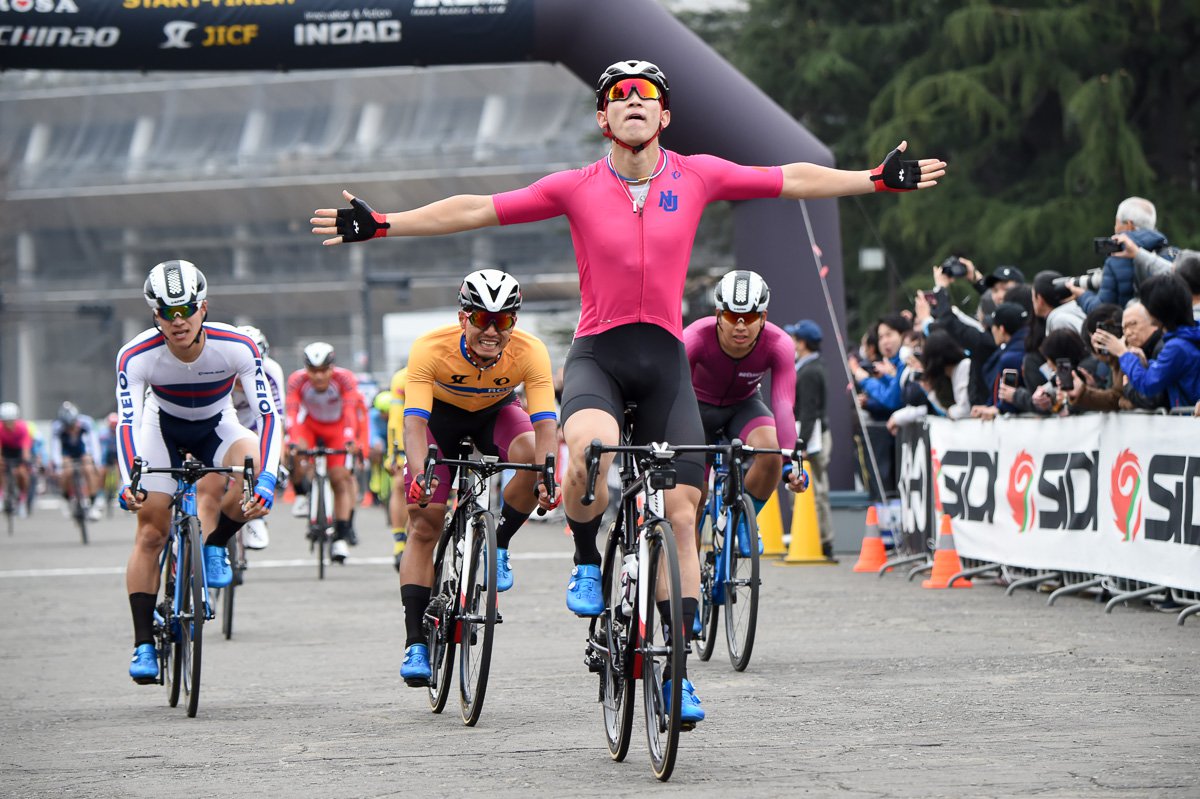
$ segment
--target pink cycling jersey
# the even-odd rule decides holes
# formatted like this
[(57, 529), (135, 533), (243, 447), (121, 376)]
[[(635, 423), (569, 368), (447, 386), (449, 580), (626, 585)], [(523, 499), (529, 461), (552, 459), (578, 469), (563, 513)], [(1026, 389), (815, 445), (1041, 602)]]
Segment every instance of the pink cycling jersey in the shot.
[(11, 452), (28, 450), (32, 445), (32, 437), (24, 420), (17, 419), (10, 423), (0, 423), (0, 447), (7, 452)]
[(582, 308), (576, 336), (594, 335), (625, 324), (652, 323), (682, 339), (681, 300), (695, 233), (705, 206), (712, 201), (775, 198), (783, 191), (783, 176), (780, 167), (746, 167), (709, 155), (682, 156), (663, 149), (663, 169), (652, 181), (644, 207), (632, 200), (624, 182), (603, 159), (581, 169), (553, 173), (525, 188), (495, 195), (492, 200), (499, 220), (503, 225), (536, 221), (564, 214), (569, 220), (579, 273)]
[(794, 362), (795, 347), (790, 336), (773, 323), (766, 322), (752, 350), (742, 359), (733, 359), (721, 349), (717, 336), (715, 315), (693, 322), (684, 332), (683, 338), (689, 361), (694, 390), (700, 402), (723, 407), (737, 404), (753, 396), (767, 373), (771, 373), (771, 398), (769, 403), (774, 419), (780, 449), (791, 449), (796, 440), (794, 405), (796, 377)]

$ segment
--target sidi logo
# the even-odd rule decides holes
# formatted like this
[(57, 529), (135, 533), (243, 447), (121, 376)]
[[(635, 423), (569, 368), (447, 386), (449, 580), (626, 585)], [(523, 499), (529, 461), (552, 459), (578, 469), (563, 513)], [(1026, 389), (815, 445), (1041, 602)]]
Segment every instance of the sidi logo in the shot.
[(1034, 523), (1036, 511), (1033, 493), (1033, 486), (1036, 469), (1032, 456), (1023, 449), (1017, 456), (1009, 472), (1007, 496), (1012, 512), (1012, 517), (1021, 532), (1029, 530)]
[(1045, 500), (1035, 522), (1040, 529), (1096, 530), (1098, 526), (1098, 451), (1047, 454), (1044, 459), (1036, 492)]
[(1136, 538), (1142, 524), (1143, 482), (1142, 470), (1136, 455), (1126, 448), (1117, 458), (1112, 469), (1111, 476), (1110, 498), (1115, 516), (1114, 521), (1117, 528), (1121, 533), (1123, 541), (1130, 542)]
[(998, 472), (998, 454), (993, 452), (951, 450), (946, 452), (940, 463), (940, 474), (945, 490), (941, 497), (944, 512), (954, 518), (992, 523), (995, 516), (995, 485)]
[[(1200, 547), (1200, 525), (1194, 523), (1198, 493), (1197, 486), (1200, 481), (1200, 458), (1174, 455), (1155, 455), (1150, 460), (1146, 470), (1147, 497), (1150, 503), (1145, 521), (1145, 538), (1150, 540), (1180, 543)], [(1168, 514), (1165, 519), (1149, 518), (1149, 512), (1152, 507), (1164, 508)]]

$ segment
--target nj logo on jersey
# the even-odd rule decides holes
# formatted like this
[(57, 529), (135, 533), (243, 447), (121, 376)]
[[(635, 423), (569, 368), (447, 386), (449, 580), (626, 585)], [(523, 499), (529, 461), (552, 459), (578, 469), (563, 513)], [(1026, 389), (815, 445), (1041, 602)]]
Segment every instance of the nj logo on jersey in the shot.
[(660, 193), (659, 207), (668, 212), (675, 212), (678, 208), (678, 197), (671, 189)]

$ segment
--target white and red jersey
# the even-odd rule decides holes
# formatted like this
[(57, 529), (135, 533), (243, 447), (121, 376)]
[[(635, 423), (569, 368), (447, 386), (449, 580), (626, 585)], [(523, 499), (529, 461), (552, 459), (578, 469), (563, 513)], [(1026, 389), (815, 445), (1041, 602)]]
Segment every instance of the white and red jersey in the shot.
[(191, 363), (182, 362), (170, 352), (164, 336), (158, 328), (151, 328), (136, 336), (119, 351), (116, 362), (118, 412), (120, 416), (116, 433), (122, 480), (128, 483), (130, 470), (137, 453), (136, 440), (147, 396), (160, 412), (185, 421), (202, 421), (218, 416), (230, 407), (230, 395), (235, 383), (239, 382), (247, 396), (253, 397), (259, 420), (259, 462), (261, 471), (274, 473), (278, 469), (282, 432), (260, 355), (252, 339), (226, 324), (206, 322), (203, 326), (205, 337), (202, 353)]
[(365, 402), (359, 390), (357, 380), (350, 370), (335, 366), (332, 370), (330, 382), (325, 391), (317, 391), (305, 369), (296, 370), (289, 376), (286, 389), (287, 421), (289, 428), (310, 419), (322, 425), (338, 423), (343, 427), (354, 431), (354, 439), (364, 446), (367, 442)]

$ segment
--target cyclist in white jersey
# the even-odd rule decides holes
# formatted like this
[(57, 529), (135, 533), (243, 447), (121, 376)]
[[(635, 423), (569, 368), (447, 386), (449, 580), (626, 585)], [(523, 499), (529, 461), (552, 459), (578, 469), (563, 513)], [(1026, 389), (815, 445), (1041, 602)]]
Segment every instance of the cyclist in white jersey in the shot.
[[(244, 324), (236, 329), (250, 337), (258, 348), (262, 361), (263, 368), (276, 409), (281, 411), (285, 406), (284, 402), (286, 382), (282, 367), (278, 362), (268, 356), (269, 350), (269, 341), (259, 328)], [(258, 432), (259, 413), (240, 386), (235, 384), (231, 396), (231, 401), (236, 412), (239, 424), (251, 431)], [(247, 549), (259, 550), (267, 548), (269, 542), (269, 532), (265, 519), (254, 519), (248, 521), (244, 529), (244, 544)]]
[[(119, 351), (116, 362), (119, 423), (116, 433), (122, 484), (121, 506), (138, 513), (135, 543), (127, 565), (126, 580), (134, 628), (135, 648), (129, 671), (135, 682), (148, 685), (158, 679), (158, 658), (153, 635), (153, 620), (159, 577), (159, 557), (166, 542), (176, 481), (166, 474), (145, 474), (135, 496), (128, 485), (135, 457), (142, 457), (151, 467), (179, 466), (186, 452), (209, 465), (241, 465), (248, 455), (253, 458), (258, 476), (253, 498), (243, 506), (240, 489), (225, 491), (228, 481), (224, 475), (209, 475), (197, 483), (197, 503), (202, 529), (207, 531), (203, 555), (209, 587), (226, 587), (233, 577), (224, 545), (246, 521), (265, 516), (272, 507), (282, 432), (257, 347), (252, 340), (229, 325), (207, 322), (207, 283), (202, 273), (190, 261), (172, 260), (155, 265), (144, 284), (144, 297), (154, 312), (155, 326), (134, 337)], [(258, 437), (239, 424), (228, 395), (239, 380), (259, 413)]]

